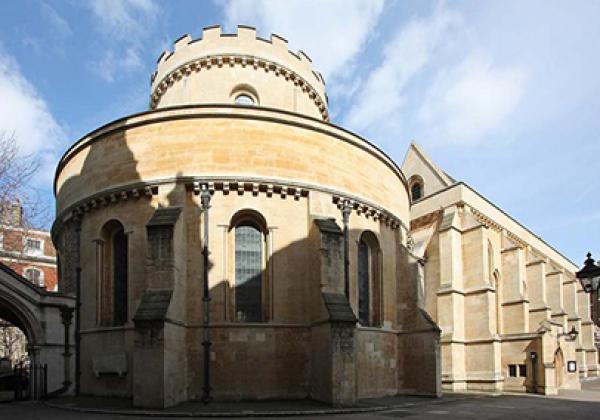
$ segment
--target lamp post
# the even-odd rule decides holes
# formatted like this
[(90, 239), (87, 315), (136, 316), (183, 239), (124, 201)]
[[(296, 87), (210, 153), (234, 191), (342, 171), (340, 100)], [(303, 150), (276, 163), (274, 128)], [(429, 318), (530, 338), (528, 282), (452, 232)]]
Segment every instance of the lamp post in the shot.
[(591, 313), (593, 321), (597, 326), (599, 322), (598, 315), (598, 290), (600, 286), (600, 266), (595, 263), (594, 259), (591, 258), (591, 253), (588, 252), (587, 257), (584, 263), (584, 267), (576, 273), (576, 276), (579, 280), (585, 293), (590, 293), (591, 303)]
[(203, 256), (203, 321), (203, 338), (202, 345), (204, 349), (204, 382), (202, 400), (205, 404), (209, 403), (212, 399), (210, 393), (211, 389), (210, 382), (210, 351), (211, 345), (209, 325), (210, 323), (210, 311), (209, 306), (211, 301), (208, 280), (209, 249), (208, 245), (209, 235), (209, 212), (211, 197), (209, 190), (204, 184), (200, 193), (201, 203), (201, 207), (204, 214), (204, 234), (202, 254)]
[(344, 251), (344, 292), (347, 299), (350, 300), (349, 291), (349, 231), (348, 226), (349, 222), (349, 218), (353, 208), (349, 200), (344, 200), (341, 208), (343, 219), (343, 229)]
[(567, 337), (570, 341), (574, 341), (577, 338), (578, 332), (575, 328), (575, 326), (572, 326), (571, 330), (567, 332), (563, 333), (559, 333), (557, 336), (557, 340), (564, 336)]

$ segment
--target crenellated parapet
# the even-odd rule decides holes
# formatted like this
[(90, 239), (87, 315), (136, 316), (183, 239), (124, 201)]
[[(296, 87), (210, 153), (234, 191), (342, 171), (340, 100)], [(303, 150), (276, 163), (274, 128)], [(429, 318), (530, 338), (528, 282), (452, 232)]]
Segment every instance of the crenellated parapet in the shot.
[(173, 51), (165, 51), (159, 57), (156, 71), (152, 74), (150, 109), (193, 103), (230, 103), (235, 101), (235, 96), (240, 91), (250, 96), (256, 101), (256, 105), (282, 109), (307, 114), (328, 121), (328, 109), (324, 77), (313, 69), (311, 59), (302, 51), (296, 53), (289, 50), (287, 40), (274, 34), (268, 40), (258, 37), (255, 28), (244, 26), (238, 26), (236, 35), (223, 33), (220, 26), (205, 27), (200, 38), (194, 39), (188, 34), (175, 41)]

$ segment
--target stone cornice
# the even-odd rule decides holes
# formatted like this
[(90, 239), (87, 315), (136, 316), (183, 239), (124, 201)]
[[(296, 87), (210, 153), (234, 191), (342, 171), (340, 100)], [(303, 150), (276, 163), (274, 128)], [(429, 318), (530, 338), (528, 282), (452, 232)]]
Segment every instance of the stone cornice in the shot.
[(175, 83), (191, 73), (210, 70), (213, 67), (221, 68), (225, 66), (233, 67), (237, 66), (244, 67), (252, 67), (256, 70), (263, 69), (266, 73), (272, 72), (277, 76), (283, 77), (288, 81), (301, 89), (313, 102), (319, 111), (324, 121), (329, 121), (329, 117), (325, 99), (313, 88), (311, 84), (294, 71), (276, 62), (259, 57), (250, 55), (236, 54), (219, 54), (199, 57), (182, 64), (164, 76), (156, 85), (151, 95), (150, 108), (155, 109), (159, 103), (160, 99), (167, 89)]
[(142, 183), (135, 183), (137, 184), (123, 186), (107, 190), (101, 191), (93, 195), (79, 201), (69, 206), (59, 214), (57, 215), (56, 220), (66, 221), (72, 218), (81, 218), (85, 213), (120, 202), (126, 201), (130, 199), (139, 199), (144, 197), (148, 198), (158, 194), (158, 185)]
[(158, 194), (159, 186), (174, 183), (184, 183), (187, 189), (197, 194), (202, 184), (206, 184), (210, 192), (220, 191), (224, 194), (251, 194), (255, 196), (261, 194), (267, 197), (278, 196), (282, 198), (291, 198), (298, 200), (309, 196), (311, 190), (322, 192), (332, 195), (332, 203), (340, 205), (346, 199), (350, 201), (356, 213), (380, 222), (393, 229), (402, 228), (409, 234), (407, 226), (399, 217), (381, 207), (361, 198), (333, 189), (322, 186), (279, 179), (271, 179), (254, 177), (192, 176), (184, 176), (159, 179), (147, 182), (140, 182), (101, 191), (66, 207), (55, 219), (65, 221), (73, 217), (79, 218), (90, 211), (119, 202), (131, 199), (138, 199)]
[[(309, 193), (308, 189), (282, 183), (257, 182), (243, 181), (211, 181), (203, 183), (207, 186), (208, 191), (212, 194), (216, 191), (221, 191), (224, 195), (233, 194), (241, 195), (248, 194), (255, 196), (263, 194), (267, 197), (271, 197), (274, 195), (284, 198), (288, 196), (298, 200), (303, 197), (308, 197)], [(194, 192), (195, 195), (199, 195), (202, 183), (198, 181), (186, 182), (186, 189)]]
[(401, 227), (409, 234), (409, 228), (404, 224), (402, 220), (386, 210), (367, 201), (348, 195), (342, 195), (334, 194), (332, 198), (333, 203), (337, 205), (338, 208), (341, 209), (344, 201), (349, 201), (350, 205), (357, 215), (362, 215), (367, 218), (371, 218), (375, 221), (379, 221), (394, 230)]
[(524, 298), (523, 298), (515, 300), (503, 302), (501, 305), (504, 306), (511, 306), (520, 304), (529, 303), (529, 300)]

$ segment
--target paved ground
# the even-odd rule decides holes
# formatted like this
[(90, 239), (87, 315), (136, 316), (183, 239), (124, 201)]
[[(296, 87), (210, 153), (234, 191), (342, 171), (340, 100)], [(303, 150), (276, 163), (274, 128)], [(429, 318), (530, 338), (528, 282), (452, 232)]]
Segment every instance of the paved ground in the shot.
[[(384, 411), (334, 415), (312, 415), (303, 418), (320, 419), (365, 419), (382, 420), (398, 418), (407, 418), (411, 420), (424, 419), (507, 419), (511, 420), (546, 419), (568, 420), (573, 419), (600, 419), (600, 380), (585, 383), (583, 391), (566, 391), (554, 398), (529, 395), (504, 395), (495, 397), (479, 395), (448, 395), (443, 400), (411, 398), (403, 399), (403, 407)], [(149, 417), (85, 413), (49, 407), (41, 403), (0, 403), (0, 419), (31, 420), (76, 420), (101, 420), (108, 419), (137, 420), (147, 419)], [(263, 408), (288, 408), (284, 402), (263, 406)], [(323, 406), (313, 402), (307, 402), (305, 408), (318, 410)], [(186, 406), (182, 406), (182, 413), (186, 411)], [(368, 408), (369, 404), (364, 403), (364, 407)], [(246, 408), (259, 406), (250, 405)]]

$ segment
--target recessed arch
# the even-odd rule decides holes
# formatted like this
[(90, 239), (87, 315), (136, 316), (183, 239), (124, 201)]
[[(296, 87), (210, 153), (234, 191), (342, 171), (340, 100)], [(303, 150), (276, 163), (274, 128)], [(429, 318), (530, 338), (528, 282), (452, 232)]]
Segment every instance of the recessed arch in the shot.
[(96, 253), (97, 263), (98, 304), (99, 308), (98, 318), (100, 325), (123, 326), (128, 320), (128, 277), (129, 265), (128, 238), (123, 225), (119, 220), (111, 219), (102, 226), (100, 235), (101, 240), (97, 242), (98, 249)]
[(502, 289), (501, 276), (499, 270), (496, 268), (492, 274), (492, 284), (495, 290), (496, 316), (496, 331), (498, 335), (503, 334), (502, 299)]
[[(259, 105), (260, 99), (257, 90), (252, 86), (248, 84), (244, 83), (235, 86), (230, 92), (230, 96), (234, 103), (239, 105), (250, 106), (254, 106)], [(249, 98), (250, 101), (239, 101), (239, 97), (244, 97)]]
[(364, 326), (380, 326), (382, 322), (382, 254), (380, 244), (376, 234), (371, 231), (367, 230), (361, 233), (358, 243), (357, 268), (358, 316), (360, 324)]
[(418, 175), (414, 175), (408, 180), (411, 202), (416, 201), (424, 197), (425, 193), (425, 187), (424, 182), (422, 177)]
[(245, 208), (238, 211), (231, 217), (229, 224), (229, 229), (230, 231), (240, 224), (247, 223), (255, 224), (264, 235), (268, 235), (268, 227), (267, 222), (264, 216), (258, 211), (254, 209), (249, 208)]

